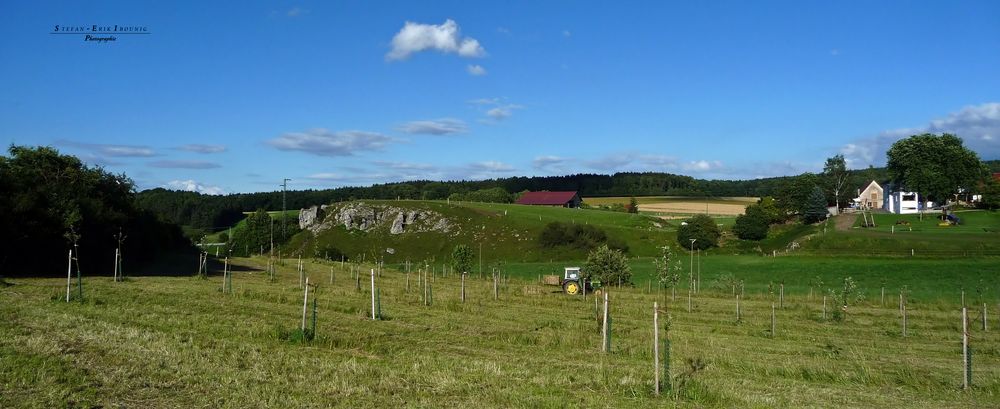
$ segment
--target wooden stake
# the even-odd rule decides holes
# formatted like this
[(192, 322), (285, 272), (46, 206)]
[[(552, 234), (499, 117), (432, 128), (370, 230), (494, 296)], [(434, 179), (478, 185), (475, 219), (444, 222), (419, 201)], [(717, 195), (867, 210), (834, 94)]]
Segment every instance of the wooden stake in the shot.
[(783, 290), (784, 286), (782, 282), (780, 285), (779, 292), (779, 307), (783, 309)]
[(658, 397), (660, 394), (660, 373), (659, 358), (660, 354), (659, 349), (659, 338), (658, 315), (658, 303), (654, 301), (653, 310), (653, 331), (654, 355), (653, 359), (655, 392)]
[(969, 339), (967, 315), (967, 308), (963, 307), (962, 310), (962, 327), (963, 331), (962, 336), (962, 348), (963, 370), (963, 378), (962, 389), (969, 389), (971, 382), (971, 364), (969, 354)]
[(736, 320), (738, 323), (741, 319), (740, 297), (738, 294), (735, 296), (736, 300)]
[(824, 294), (823, 300), (822, 319), (825, 320), (827, 319), (827, 305), (826, 300), (827, 298)]
[(902, 336), (905, 338), (907, 335), (907, 317), (906, 308), (904, 304), (902, 311)]
[(376, 304), (375, 287), (375, 269), (371, 269), (371, 305), (372, 319), (375, 320), (376, 318), (376, 307), (375, 302)]
[(465, 304), (466, 298), (465, 282), (467, 273), (463, 271), (462, 275), (461, 284), (461, 302)]
[(602, 333), (602, 352), (609, 353), (610, 346), (609, 339), (608, 326), (609, 312), (608, 308), (609, 306), (608, 291), (604, 291), (604, 303)]
[(114, 266), (113, 281), (116, 281), (115, 282), (119, 281), (118, 274), (118, 265), (119, 255), (119, 251), (116, 247), (115, 254)]
[(305, 281), (304, 297), (303, 306), (301, 328), (303, 335), (305, 334), (306, 326), (307, 311), (308, 299), (309, 287), (308, 282), (308, 278), (306, 278)]
[(499, 287), (498, 286), (498, 276), (496, 272), (495, 271), (493, 275), (494, 281), (494, 287), (493, 285), (494, 293), (494, 300), (498, 300)]
[(982, 317), (982, 329), (984, 332), (988, 331), (987, 322), (987, 304), (983, 302)]
[(333, 285), (334, 283), (334, 270), (333, 266), (330, 266), (330, 285)]
[(776, 321), (775, 306), (772, 302), (771, 326), (771, 337), (774, 338), (776, 333)]
[(68, 259), (67, 277), (66, 296), (66, 302), (70, 302), (71, 291), (72, 271), (72, 254), (74, 250), (70, 249)]

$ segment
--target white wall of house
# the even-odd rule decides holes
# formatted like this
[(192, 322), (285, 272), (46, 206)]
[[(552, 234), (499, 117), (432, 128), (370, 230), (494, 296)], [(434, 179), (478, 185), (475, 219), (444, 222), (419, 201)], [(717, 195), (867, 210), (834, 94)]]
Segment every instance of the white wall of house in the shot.
[(919, 195), (915, 192), (893, 192), (886, 197), (886, 204), (885, 209), (891, 213), (900, 214), (912, 214), (919, 213), (920, 209), (920, 200)]

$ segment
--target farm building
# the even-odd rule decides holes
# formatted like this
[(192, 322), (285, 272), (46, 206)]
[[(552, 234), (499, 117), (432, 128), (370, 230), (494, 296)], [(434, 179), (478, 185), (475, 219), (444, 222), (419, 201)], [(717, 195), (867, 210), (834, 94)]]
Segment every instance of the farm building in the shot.
[(886, 198), (884, 208), (891, 213), (900, 214), (913, 214), (918, 213), (921, 209), (919, 198), (919, 194), (915, 192), (907, 192), (897, 191), (889, 194)]
[(877, 209), (883, 207), (884, 197), (884, 190), (877, 182), (873, 180), (863, 189), (859, 189), (857, 198), (854, 199), (855, 206), (862, 209)]
[(578, 208), (582, 200), (576, 191), (540, 191), (538, 192), (526, 192), (514, 203), (525, 205), (556, 206), (572, 208)]

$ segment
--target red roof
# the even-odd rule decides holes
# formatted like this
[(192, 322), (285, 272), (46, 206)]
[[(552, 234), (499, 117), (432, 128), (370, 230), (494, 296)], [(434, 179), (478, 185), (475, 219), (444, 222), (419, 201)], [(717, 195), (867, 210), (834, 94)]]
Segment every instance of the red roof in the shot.
[(516, 204), (531, 205), (557, 205), (561, 206), (572, 200), (577, 195), (577, 191), (542, 191), (538, 192), (525, 192), (516, 202)]
[(996, 172), (992, 174), (993, 179), (999, 181), (1000, 181), (1000, 172)]

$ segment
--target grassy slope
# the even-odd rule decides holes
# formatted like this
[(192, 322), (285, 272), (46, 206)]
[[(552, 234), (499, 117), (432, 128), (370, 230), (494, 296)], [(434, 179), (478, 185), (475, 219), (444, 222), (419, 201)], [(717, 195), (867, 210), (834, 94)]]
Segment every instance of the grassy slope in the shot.
[[(369, 260), (373, 253), (383, 253), (375, 249), (393, 248), (395, 254), (383, 254), (388, 264), (405, 260), (447, 260), (456, 244), (467, 244), (477, 252), (481, 242), (485, 260), (506, 260), (535, 261), (584, 257), (586, 252), (580, 249), (564, 248), (543, 248), (538, 243), (538, 236), (548, 222), (584, 223), (599, 226), (611, 236), (628, 243), (632, 255), (651, 255), (655, 253), (655, 243), (661, 243), (673, 236), (669, 223), (638, 215), (603, 211), (503, 204), (467, 203), (450, 203), (435, 201), (364, 201), (371, 204), (392, 206), (407, 209), (428, 209), (447, 216), (454, 224), (453, 232), (448, 234), (435, 232), (388, 234), (388, 224), (374, 232), (348, 231), (341, 225), (321, 233), (317, 239), (307, 232), (298, 235), (286, 248), (309, 256), (314, 255), (314, 248), (332, 246), (352, 258), (359, 258), (363, 252)], [(660, 224), (663, 228), (657, 228), (654, 223)]]
[[(917, 255), (963, 256), (968, 255), (1000, 255), (1000, 212), (969, 211), (957, 213), (963, 221), (962, 225), (946, 227), (939, 227), (935, 214), (925, 215), (922, 221), (918, 215), (875, 214), (876, 227), (872, 228), (857, 227), (845, 232), (828, 231), (826, 234), (817, 236), (805, 243), (805, 250), (813, 253), (854, 255), (865, 254), (908, 256), (912, 248)], [(855, 226), (859, 226), (862, 220), (860, 216)], [(897, 224), (897, 221), (904, 221), (910, 224)]]
[[(397, 407), (607, 407), (683, 406), (687, 407), (995, 407), (1000, 389), (1000, 332), (972, 329), (975, 364), (973, 391), (959, 392), (959, 329), (957, 297), (946, 303), (911, 302), (908, 338), (900, 338), (897, 308), (866, 304), (853, 307), (846, 323), (822, 322), (819, 301), (789, 288), (785, 309), (778, 311), (778, 331), (774, 340), (768, 337), (771, 298), (749, 290), (743, 304), (744, 322), (733, 323), (734, 301), (705, 287), (688, 314), (682, 297), (670, 303), (673, 375), (683, 372), (686, 358), (702, 357), (709, 365), (677, 396), (654, 398), (651, 386), (651, 305), (656, 297), (639, 290), (611, 290), (614, 341), (611, 355), (599, 354), (599, 339), (592, 301), (549, 292), (553, 289), (515, 280), (503, 288), (500, 301), (490, 299), (491, 282), (468, 280), (469, 302), (459, 303), (457, 278), (436, 278), (432, 307), (421, 305), (413, 274), (409, 293), (405, 274), (389, 271), (381, 278), (383, 308), (390, 321), (367, 321), (369, 297), (365, 290), (358, 292), (340, 265), (307, 264), (306, 271), (320, 284), (318, 338), (309, 345), (292, 344), (282, 338), (284, 332), (298, 326), (303, 304), (291, 261), (279, 269), (278, 282), (269, 283), (261, 273), (236, 268), (234, 297), (219, 293), (221, 279), (143, 277), (116, 284), (105, 278), (86, 279), (87, 302), (62, 303), (63, 282), (56, 279), (24, 279), (0, 290), (0, 407), (109, 406), (156, 407)], [(797, 266), (774, 259), (742, 256), (728, 262), (748, 279), (776, 274), (794, 274)], [(936, 273), (913, 267), (910, 282), (936, 280)], [(718, 269), (709, 257), (703, 260), (705, 271)], [(828, 259), (827, 270), (835, 270), (840, 259)], [(330, 266), (336, 271), (336, 283), (328, 284)], [(953, 278), (964, 277), (965, 269), (955, 269)], [(995, 290), (988, 302), (996, 312)], [(260, 267), (260, 260), (239, 260)], [(820, 265), (814, 259), (800, 267)]]

